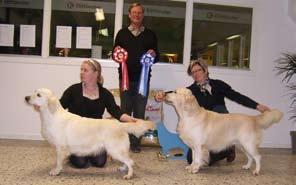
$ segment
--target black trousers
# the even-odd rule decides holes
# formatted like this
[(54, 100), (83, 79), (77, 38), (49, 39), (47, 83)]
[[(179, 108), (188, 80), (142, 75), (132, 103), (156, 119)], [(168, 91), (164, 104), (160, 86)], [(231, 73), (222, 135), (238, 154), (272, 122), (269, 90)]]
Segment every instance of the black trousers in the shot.
[[(228, 157), (232, 151), (232, 149), (230, 148), (227, 149), (220, 152), (216, 153), (210, 151), (209, 156), (209, 166), (210, 166), (216, 162), (224, 159)], [(187, 160), (188, 164), (191, 164), (193, 159), (192, 158), (192, 150), (193, 149), (189, 148), (187, 154)]]
[(69, 161), (73, 167), (78, 168), (86, 168), (90, 166), (90, 165), (101, 168), (105, 166), (107, 159), (107, 153), (108, 152), (104, 151), (99, 154), (92, 156), (87, 156), (83, 157), (74, 155), (70, 155), (69, 160)]
[[(139, 82), (134, 82), (130, 81), (129, 84), (129, 90), (123, 92), (122, 91), (120, 95), (121, 101), (121, 109), (123, 112), (133, 116), (133, 117), (141, 119), (145, 119), (145, 110), (148, 99), (148, 97), (145, 97), (139, 94), (138, 95), (138, 90)], [(140, 138), (138, 138), (132, 134), (129, 134), (130, 144), (130, 148), (135, 148), (139, 147), (140, 143)], [(150, 87), (148, 84), (148, 88), (147, 90), (149, 93), (149, 89)]]
[(140, 146), (140, 140), (141, 142), (140, 138), (138, 138), (134, 135), (133, 134), (129, 134), (130, 143), (130, 147), (133, 149), (134, 148), (136, 148)]

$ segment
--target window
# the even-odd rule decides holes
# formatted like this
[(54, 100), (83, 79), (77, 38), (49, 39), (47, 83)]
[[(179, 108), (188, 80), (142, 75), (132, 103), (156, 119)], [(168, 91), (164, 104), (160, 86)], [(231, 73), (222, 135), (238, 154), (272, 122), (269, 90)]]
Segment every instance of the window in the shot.
[[(158, 40), (158, 44), (160, 55), (160, 62), (171, 63), (182, 63), (183, 57), (184, 34), (185, 20), (186, 2), (181, 2), (165, 0), (161, 1), (157, 0), (143, 0), (136, 2), (140, 2), (145, 8), (144, 19), (144, 26), (145, 26), (153, 30), (157, 36)], [(125, 0), (124, 6), (123, 27), (129, 26), (128, 9), (130, 5), (136, 1), (131, 0)]]
[(104, 59), (110, 58), (110, 55), (113, 47), (115, 12), (115, 0), (86, 1), (76, 0), (69, 1), (63, 0), (52, 0), (52, 7), (51, 29), (50, 44), (50, 56), (61, 56), (80, 57)]
[(252, 8), (247, 8), (228, 6), (214, 5), (198, 3), (194, 3), (193, 21), (192, 30), (192, 35), (191, 58), (194, 59), (198, 57), (201, 57), (207, 60), (209, 65), (216, 66), (221, 66), (235, 68), (249, 68), (250, 60), (251, 33), (252, 23)]
[[(110, 59), (114, 40), (114, 29), (118, 30), (120, 26), (125, 27), (129, 26), (128, 9), (129, 5), (136, 1), (132, 0), (49, 0), (52, 9), (50, 19), (44, 19), (46, 28), (50, 24), (50, 30), (42, 30), (43, 22), (43, 12), (44, 0), (24, 0), (0, 1), (0, 54), (41, 55), (41, 50), (43, 57), (52, 56), (61, 56), (106, 59)], [(154, 31), (158, 38), (158, 45), (160, 53), (160, 62), (176, 64), (186, 64), (191, 59), (201, 57), (207, 60), (209, 65), (243, 69), (250, 69), (250, 56), (252, 21), (253, 8), (197, 3), (191, 1), (177, 0), (137, 0), (145, 7), (144, 21), (144, 25)], [(115, 7), (120, 8), (123, 2), (123, 11), (115, 12)], [(193, 14), (186, 12), (186, 7), (193, 10)], [(185, 16), (189, 21), (185, 26)], [(50, 35), (49, 44), (47, 38), (50, 31)], [(191, 44), (191, 51), (187, 49)], [(29, 37), (24, 37), (24, 32)], [(41, 48), (42, 44), (47, 48)], [(192, 25), (189, 25), (192, 19)], [(46, 10), (46, 15), (49, 14)], [(44, 33), (42, 40), (42, 33)]]
[(0, 1), (0, 54), (10, 54), (33, 55), (41, 55), (42, 32), (43, 18), (43, 0), (25, 0), (16, 0), (12, 1)]

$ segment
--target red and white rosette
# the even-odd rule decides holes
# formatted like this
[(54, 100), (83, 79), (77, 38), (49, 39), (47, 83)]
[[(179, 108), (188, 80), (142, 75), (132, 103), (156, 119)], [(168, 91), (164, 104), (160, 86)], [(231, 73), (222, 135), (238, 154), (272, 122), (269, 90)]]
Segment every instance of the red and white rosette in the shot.
[(118, 46), (118, 47), (115, 48), (113, 52), (113, 58), (115, 61), (116, 62), (121, 64), (122, 76), (121, 86), (121, 90), (124, 91), (129, 89), (129, 82), (128, 71), (126, 62), (128, 57), (128, 53), (125, 49)]

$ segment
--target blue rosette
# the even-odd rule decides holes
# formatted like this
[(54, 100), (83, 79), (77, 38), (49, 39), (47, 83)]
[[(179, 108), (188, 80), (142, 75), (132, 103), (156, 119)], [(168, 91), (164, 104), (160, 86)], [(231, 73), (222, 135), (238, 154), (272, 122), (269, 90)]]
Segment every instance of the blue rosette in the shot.
[(153, 65), (154, 61), (155, 58), (150, 54), (149, 53), (145, 53), (141, 58), (140, 62), (142, 65), (141, 75), (140, 78), (139, 91), (138, 91), (141, 95), (146, 97), (148, 94), (147, 89), (148, 85), (149, 71), (151, 66)]

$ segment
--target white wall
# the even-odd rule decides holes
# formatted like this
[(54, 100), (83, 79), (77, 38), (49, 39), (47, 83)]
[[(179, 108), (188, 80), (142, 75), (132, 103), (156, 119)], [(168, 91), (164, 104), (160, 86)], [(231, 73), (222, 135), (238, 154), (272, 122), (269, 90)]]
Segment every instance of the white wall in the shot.
[[(252, 4), (254, 8), (252, 40), (251, 67), (251, 71), (247, 71), (215, 68), (210, 68), (210, 77), (222, 79), (232, 85), (233, 88), (263, 104), (282, 110), (285, 114), (283, 120), (278, 124), (265, 131), (262, 146), (267, 147), (277, 147), (290, 148), (290, 140), (289, 131), (293, 129), (292, 125), (292, 121), (288, 120), (289, 116), (289, 108), (290, 102), (285, 85), (281, 83), (281, 78), (275, 75), (274, 67), (275, 63), (273, 61), (279, 57), (281, 52), (290, 51), (294, 51), (296, 43), (296, 23), (292, 21), (288, 14), (288, 0), (258, 0), (254, 1), (240, 0), (203, 0), (199, 2), (213, 2), (226, 4), (230, 2), (236, 5)], [(15, 56), (6, 56), (0, 55), (1, 102), (0, 111), (0, 138), (41, 139), (40, 130), (40, 123), (38, 114), (25, 104), (24, 97), (29, 94), (35, 89), (41, 87), (45, 87), (53, 89), (59, 97), (64, 89), (70, 85), (79, 81), (79, 66), (82, 59), (73, 58), (65, 59), (51, 57), (47, 58)], [(161, 88), (169, 90), (190, 85), (192, 81), (186, 74), (184, 65), (171, 66), (166, 64), (157, 64), (153, 69), (153, 74), (151, 84), (151, 88)], [(102, 61), (103, 69), (103, 75), (105, 79), (105, 87), (110, 88), (118, 88), (118, 77), (116, 64), (110, 61)], [(173, 128), (177, 121), (177, 117), (173, 109), (169, 106), (165, 106), (165, 123)], [(226, 101), (230, 112), (242, 112), (252, 114), (257, 114), (256, 111), (248, 109), (229, 101)]]

